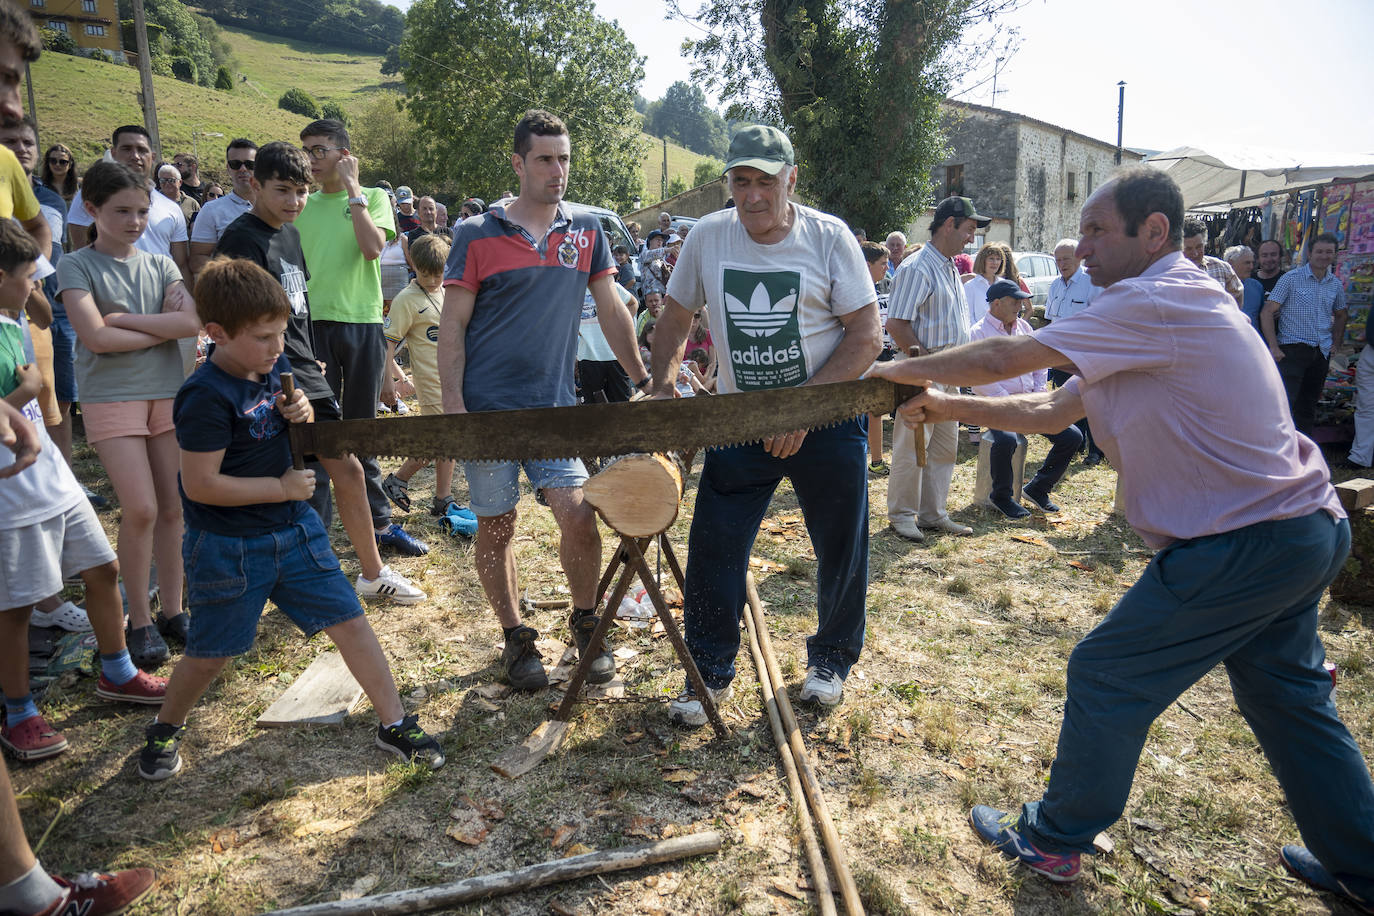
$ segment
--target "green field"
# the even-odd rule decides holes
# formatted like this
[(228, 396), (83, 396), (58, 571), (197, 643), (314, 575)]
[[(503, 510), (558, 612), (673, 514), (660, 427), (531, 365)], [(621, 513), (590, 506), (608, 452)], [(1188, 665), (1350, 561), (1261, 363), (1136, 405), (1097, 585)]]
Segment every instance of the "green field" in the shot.
[[(378, 91), (402, 89), (402, 83), (380, 73), (381, 56), (332, 50), (323, 46), (224, 27), (238, 61), (235, 78), (246, 77), (248, 84), (238, 81), (234, 92), (224, 92), (157, 76), (153, 78), (164, 155), (193, 150), (215, 162), (228, 137), (246, 136), (260, 143), (275, 139), (295, 139), (307, 119), (277, 108), (275, 103), (285, 89), (298, 86), (321, 100), (336, 100), (352, 115), (360, 114)], [(103, 153), (113, 126), (142, 122), (137, 71), (129, 67), (47, 52), (31, 67), (42, 146), (62, 141), (72, 149), (82, 170)], [(644, 203), (660, 199), (663, 151), (662, 142), (645, 134)], [(694, 167), (702, 157), (672, 143), (668, 144), (668, 178), (680, 175), (691, 185)]]

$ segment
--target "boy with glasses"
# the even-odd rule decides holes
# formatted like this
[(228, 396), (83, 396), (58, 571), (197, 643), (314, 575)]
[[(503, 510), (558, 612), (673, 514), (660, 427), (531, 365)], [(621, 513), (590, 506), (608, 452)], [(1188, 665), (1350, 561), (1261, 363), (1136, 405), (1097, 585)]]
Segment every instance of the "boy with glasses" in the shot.
[(226, 164), (232, 180), (232, 189), (230, 193), (212, 201), (206, 202), (192, 229), (190, 241), (190, 264), (193, 275), (198, 275), (208, 261), (225, 230), (239, 217), (251, 210), (255, 198), (252, 180), (258, 146), (246, 138), (235, 138), (226, 149)]
[[(379, 259), (386, 242), (396, 236), (392, 204), (381, 188), (363, 188), (358, 179), (358, 160), (351, 154), (348, 131), (341, 121), (325, 119), (312, 122), (301, 132), (301, 144), (310, 158), (311, 177), (323, 187), (308, 198), (308, 203), (296, 221), (306, 262), (309, 266), (308, 290), (317, 358), (325, 363), (325, 378), (340, 403), (344, 419), (375, 419), (380, 394), (386, 351), (383, 333), (383, 306)], [(383, 490), (380, 470), (375, 458), (361, 458), (377, 544), (409, 556), (425, 555), (429, 548), (392, 521), (390, 503)]]

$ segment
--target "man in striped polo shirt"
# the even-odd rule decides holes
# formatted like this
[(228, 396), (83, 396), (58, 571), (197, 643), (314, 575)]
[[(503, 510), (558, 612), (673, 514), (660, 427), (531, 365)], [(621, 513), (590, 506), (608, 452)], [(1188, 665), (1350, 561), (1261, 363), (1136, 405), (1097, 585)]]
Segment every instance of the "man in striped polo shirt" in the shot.
[[(444, 278), (445, 298), (437, 345), (444, 411), (451, 413), (575, 405), (573, 380), (584, 295), (589, 289), (597, 307), (598, 322), (616, 358), (641, 391), (649, 381), (637, 349), (632, 318), (613, 289), (616, 270), (604, 232), (595, 216), (572, 212), (562, 201), (569, 175), (570, 143), (564, 122), (546, 112), (532, 109), (516, 125), (511, 163), (521, 185), (518, 197), (495, 205), (457, 227)], [(506, 636), (501, 669), (513, 687), (534, 691), (548, 682), (535, 642), (539, 633), (521, 622), (512, 545), (521, 466), (534, 489), (541, 491), (561, 530), (560, 559), (568, 579), (574, 609), (570, 627), (579, 651), (584, 651), (596, 624), (601, 543), (594, 512), (581, 495), (587, 473), (580, 459), (465, 463), (470, 505), (479, 518), (475, 549), (479, 579)], [(605, 646), (587, 675), (590, 683), (603, 683), (615, 676), (614, 660)]]

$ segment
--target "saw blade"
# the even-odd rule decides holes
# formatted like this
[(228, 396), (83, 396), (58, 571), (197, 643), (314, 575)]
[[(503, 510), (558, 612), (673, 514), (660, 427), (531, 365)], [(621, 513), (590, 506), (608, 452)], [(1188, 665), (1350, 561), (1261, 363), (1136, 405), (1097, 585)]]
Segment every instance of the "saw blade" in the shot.
[(291, 426), (293, 443), (304, 453), (336, 458), (348, 454), (396, 458), (482, 460), (538, 460), (619, 455), (637, 452), (667, 452), (743, 444), (798, 430), (816, 430), (866, 413), (885, 414), (917, 391), (881, 378), (752, 392), (688, 398), (423, 416), (379, 420), (345, 420)]

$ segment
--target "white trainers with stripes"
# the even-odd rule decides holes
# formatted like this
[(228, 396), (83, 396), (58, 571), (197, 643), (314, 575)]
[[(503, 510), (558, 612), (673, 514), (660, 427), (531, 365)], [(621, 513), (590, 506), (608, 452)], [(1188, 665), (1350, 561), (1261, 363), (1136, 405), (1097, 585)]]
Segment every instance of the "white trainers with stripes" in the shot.
[(426, 599), (426, 594), (411, 583), (407, 578), (391, 569), (389, 565), (383, 566), (377, 578), (370, 580), (360, 574), (355, 581), (355, 590), (361, 598), (385, 598), (402, 605), (410, 605), (420, 603)]

